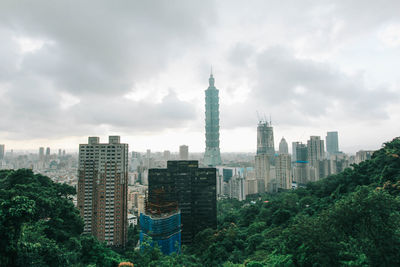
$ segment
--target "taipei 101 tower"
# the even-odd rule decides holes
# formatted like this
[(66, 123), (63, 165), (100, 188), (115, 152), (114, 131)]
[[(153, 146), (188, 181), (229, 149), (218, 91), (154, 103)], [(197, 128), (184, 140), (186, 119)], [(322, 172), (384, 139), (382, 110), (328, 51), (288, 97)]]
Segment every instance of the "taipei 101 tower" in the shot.
[(209, 86), (205, 93), (205, 123), (206, 149), (204, 157), (204, 164), (207, 166), (216, 166), (222, 164), (221, 160), (219, 144), (219, 93), (218, 89), (214, 85), (215, 81), (212, 72), (209, 79)]

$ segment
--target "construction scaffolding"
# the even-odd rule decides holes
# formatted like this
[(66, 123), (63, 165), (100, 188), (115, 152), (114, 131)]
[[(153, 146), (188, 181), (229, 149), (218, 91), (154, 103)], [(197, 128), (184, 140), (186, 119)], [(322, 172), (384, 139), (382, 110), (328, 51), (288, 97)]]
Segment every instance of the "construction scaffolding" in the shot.
[(141, 229), (140, 236), (140, 241), (142, 245), (148, 239), (150, 244), (153, 248), (156, 244), (164, 254), (168, 255), (174, 252), (179, 253), (181, 245), (181, 214), (178, 207), (178, 202), (176, 196), (176, 192), (174, 184), (164, 177), (159, 176), (159, 181), (150, 181), (149, 186), (149, 191), (145, 198), (145, 213), (140, 213), (140, 225)]
[[(178, 210), (178, 201), (170, 197), (166, 197), (167, 195), (166, 190), (162, 187), (153, 189), (148, 193), (146, 193), (145, 202), (145, 210), (147, 214), (156, 214), (160, 215), (164, 214), (168, 214), (179, 211)], [(149, 195), (151, 195), (150, 199), (149, 200)]]

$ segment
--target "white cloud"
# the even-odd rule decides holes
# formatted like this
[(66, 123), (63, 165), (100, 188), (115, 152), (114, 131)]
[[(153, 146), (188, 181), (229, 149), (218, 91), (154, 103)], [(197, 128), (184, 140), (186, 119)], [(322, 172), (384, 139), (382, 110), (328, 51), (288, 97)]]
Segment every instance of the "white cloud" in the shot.
[(392, 25), (387, 25), (381, 32), (380, 30), (379, 36), (380, 40), (387, 46), (391, 47), (395, 47), (400, 46), (400, 24), (390, 24)]
[(52, 42), (39, 39), (35, 39), (27, 37), (13, 37), (14, 41), (18, 44), (20, 52), (23, 54), (26, 53), (32, 53), (42, 48), (45, 43), (50, 44), (52, 44)]

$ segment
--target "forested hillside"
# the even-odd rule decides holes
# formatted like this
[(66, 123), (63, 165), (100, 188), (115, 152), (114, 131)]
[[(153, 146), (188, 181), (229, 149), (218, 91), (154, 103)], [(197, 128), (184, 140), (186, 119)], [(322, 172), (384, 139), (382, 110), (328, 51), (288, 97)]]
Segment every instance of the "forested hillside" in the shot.
[(0, 266), (86, 266), (90, 264), (101, 264), (105, 266), (110, 266), (120, 261), (120, 255), (105, 247), (91, 236), (81, 235), (83, 230), (83, 222), (69, 197), (75, 193), (75, 189), (69, 186), (52, 182), (49, 178), (41, 175), (34, 175), (31, 170), (22, 169), (15, 171), (0, 171)]
[(217, 230), (207, 229), (199, 234), (193, 246), (184, 248), (180, 255), (162, 256), (159, 250), (147, 248), (140, 252), (133, 249), (137, 233), (136, 229), (130, 229), (130, 242), (126, 250), (115, 252), (101, 244), (91, 237), (82, 235), (83, 223), (68, 196), (75, 193), (73, 188), (51, 182), (49, 178), (39, 175), (34, 175), (30, 170), (0, 171), (0, 262), (2, 266), (85, 266), (89, 265), (112, 266), (123, 260), (129, 260), (137, 266), (335, 266), (400, 266), (400, 139), (397, 138), (383, 146), (371, 159), (341, 173), (317, 182), (308, 184), (306, 188), (270, 195), (264, 195), (255, 201), (222, 200), (218, 204), (218, 215), (219, 225)]
[(400, 266), (400, 200), (400, 138), (386, 144), (379, 151), (375, 152), (371, 160), (363, 162), (341, 173), (311, 184), (305, 188), (278, 194), (265, 196), (254, 204), (229, 200), (219, 201), (219, 227), (217, 231), (207, 230), (197, 236), (196, 246), (189, 250), (199, 257), (206, 266), (217, 266), (225, 263), (225, 266), (235, 266), (227, 263), (249, 263), (245, 266)]

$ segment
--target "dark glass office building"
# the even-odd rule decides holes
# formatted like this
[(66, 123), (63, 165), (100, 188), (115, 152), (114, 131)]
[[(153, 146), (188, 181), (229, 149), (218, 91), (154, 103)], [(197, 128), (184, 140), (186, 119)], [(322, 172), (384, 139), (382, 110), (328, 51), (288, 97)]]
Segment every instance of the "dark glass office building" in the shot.
[[(197, 233), (206, 228), (216, 228), (217, 224), (216, 193), (216, 168), (198, 168), (198, 161), (191, 161), (183, 160), (181, 161), (167, 161), (167, 169), (149, 169), (149, 189), (148, 198), (149, 202), (159, 202), (161, 197), (163, 202), (169, 202), (173, 203), (176, 198), (178, 202), (178, 207), (181, 213), (182, 233), (181, 231), (182, 244), (188, 244), (192, 243), (194, 237)], [(162, 196), (159, 196), (159, 192), (162, 192)]]

